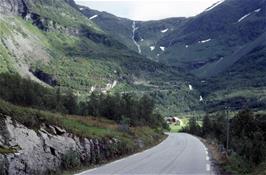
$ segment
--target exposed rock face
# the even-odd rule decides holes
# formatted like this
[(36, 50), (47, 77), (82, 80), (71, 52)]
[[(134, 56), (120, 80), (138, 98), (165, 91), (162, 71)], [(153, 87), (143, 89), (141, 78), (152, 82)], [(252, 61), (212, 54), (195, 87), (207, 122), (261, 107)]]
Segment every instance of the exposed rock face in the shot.
[(0, 13), (7, 14), (13, 14), (20, 15), (25, 17), (27, 13), (28, 9), (26, 5), (24, 0), (1, 0), (0, 3)]
[(31, 70), (30, 68), (30, 70), (33, 74), (34, 75), (39, 79), (44, 82), (52, 86), (56, 86), (58, 84), (55, 76), (49, 74), (44, 72), (43, 71), (38, 69), (36, 70)]
[(32, 23), (40, 29), (44, 31), (51, 31), (58, 30), (65, 33), (76, 34), (76, 29), (69, 29), (64, 27), (49, 19), (45, 17), (41, 17), (39, 14), (35, 13), (30, 10), (30, 3), (34, 3), (27, 0), (1, 0), (0, 3), (0, 14), (9, 15), (15, 15), (20, 16), (26, 20), (32, 21)]
[(122, 153), (117, 148), (120, 142), (115, 139), (96, 139), (80, 138), (56, 126), (44, 125), (37, 131), (28, 128), (14, 121), (7, 116), (6, 119), (2, 119), (0, 129), (0, 147), (16, 148), (17, 152), (3, 155), (0, 154), (0, 174), (8, 175), (15, 175), (38, 174), (38, 175), (53, 174), (59, 171), (64, 166), (65, 160), (69, 154), (74, 153), (77, 155), (78, 161), (86, 165), (97, 163), (104, 160), (108, 160), (114, 158)]

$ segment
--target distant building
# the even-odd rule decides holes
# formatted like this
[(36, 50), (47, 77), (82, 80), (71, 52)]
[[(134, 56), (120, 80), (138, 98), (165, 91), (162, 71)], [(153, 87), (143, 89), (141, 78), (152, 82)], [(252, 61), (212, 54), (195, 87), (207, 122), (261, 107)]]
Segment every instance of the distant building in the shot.
[(181, 119), (175, 116), (170, 116), (172, 117), (165, 117), (165, 122), (166, 120), (167, 124), (170, 124), (181, 125), (182, 123)]

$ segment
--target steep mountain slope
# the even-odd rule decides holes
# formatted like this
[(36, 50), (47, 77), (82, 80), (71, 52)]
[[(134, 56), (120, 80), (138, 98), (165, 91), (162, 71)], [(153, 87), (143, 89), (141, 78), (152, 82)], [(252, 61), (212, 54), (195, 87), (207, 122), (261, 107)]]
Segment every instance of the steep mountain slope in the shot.
[(184, 68), (199, 77), (201, 80), (195, 83), (196, 88), (201, 90), (204, 101), (206, 110), (216, 111), (223, 110), (225, 106), (230, 106), (232, 110), (238, 110), (247, 107), (258, 110), (264, 110), (266, 102), (265, 93), (265, 81), (266, 69), (264, 68), (266, 57), (265, 43), (266, 19), (266, 0), (226, 0), (221, 1), (209, 8), (199, 15), (190, 19), (178, 29), (170, 33), (159, 41), (158, 45), (165, 47), (165, 52), (160, 57), (159, 62), (173, 65)]
[[(161, 55), (161, 59), (159, 61), (184, 67), (189, 70), (201, 68), (197, 73), (197, 75), (201, 75), (201, 71), (209, 76), (215, 75), (215, 72), (204, 72), (206, 66), (207, 68), (210, 64), (214, 65), (224, 60), (230, 60), (230, 56), (235, 52), (244, 47), (249, 43), (253, 42), (265, 32), (266, 28), (266, 0), (226, 0), (218, 3), (212, 7), (209, 8), (199, 15), (191, 19), (184, 25), (163, 38), (160, 40), (159, 45), (165, 46), (166, 50), (165, 54)], [(218, 66), (224, 69), (224, 66)]]
[[(134, 92), (138, 94), (147, 93), (154, 97), (157, 103), (157, 109), (166, 115), (195, 110), (201, 110), (203, 106), (202, 99), (217, 102), (208, 104), (223, 104), (223, 96), (227, 94), (231, 95), (238, 91), (243, 94), (238, 97), (245, 98), (245, 92), (240, 89), (244, 87), (253, 92), (258, 91), (257, 84), (261, 90), (265, 86), (262, 82), (264, 70), (257, 71), (252, 67), (260, 67), (263, 62), (265, 56), (266, 0), (227, 0), (220, 2), (209, 8), (201, 14), (192, 18), (172, 18), (156, 21), (134, 21), (84, 7), (75, 4), (74, 0), (26, 0), (12, 1), (5, 0), (0, 2), (0, 39), (0, 72), (17, 72), (24, 76), (28, 77), (48, 86), (59, 86), (63, 89), (72, 89), (82, 98), (93, 91), (129, 93)], [(192, 72), (201, 79), (197, 79), (186, 72)], [(260, 55), (259, 61), (250, 61)], [(240, 72), (247, 68), (246, 75)], [(252, 76), (257, 78), (251, 80)]]
[(153, 21), (135, 21), (124, 18), (121, 18), (113, 15), (106, 12), (102, 12), (88, 8), (88, 7), (78, 5), (74, 7), (80, 10), (81, 14), (82, 13), (94, 22), (104, 30), (116, 39), (127, 46), (127, 47), (152, 60), (158, 61), (159, 56), (164, 52), (164, 47), (156, 46), (158, 41), (165, 36), (170, 32), (175, 30), (184, 24), (187, 18), (170, 18), (161, 20)]
[[(112, 36), (101, 27), (93, 22), (94, 19), (89, 19), (80, 12), (76, 7), (74, 1), (68, 0), (25, 0), (13, 1), (5, 0), (0, 2), (0, 34), (1, 38), (0, 43), (0, 60), (1, 64), (0, 68), (0, 72), (17, 72), (24, 77), (28, 77), (48, 86), (53, 86), (60, 87), (64, 90), (69, 88), (75, 91), (75, 93), (82, 98), (92, 91), (100, 91), (105, 93), (109, 91), (116, 92), (134, 92), (138, 94), (143, 93), (147, 93), (156, 97), (158, 107), (164, 113), (171, 113), (188, 111), (195, 105), (199, 104), (199, 95), (196, 90), (189, 92), (188, 84), (193, 81), (193, 77), (170, 67), (162, 64), (151, 61), (145, 57), (130, 49), (117, 38)], [(180, 99), (182, 98), (186, 99), (177, 104), (174, 99)], [(169, 111), (166, 106), (171, 107)]]
[(266, 0), (254, 0), (256, 1), (246, 0), (242, 1), (238, 0), (228, 0), (218, 2), (207, 9), (201, 14), (191, 18), (172, 18), (156, 21), (132, 21), (124, 18), (120, 18), (105, 12), (101, 12), (82, 6), (76, 6), (83, 14), (90, 18), (105, 31), (113, 36), (118, 40), (126, 45), (131, 49), (153, 60), (183, 68), (189, 72), (193, 72), (200, 77), (214, 76), (230, 67), (238, 59), (234, 57), (239, 53), (243, 53), (244, 50), (249, 50), (263, 42), (263, 34), (266, 28)]
[[(255, 40), (244, 45), (239, 49), (234, 52), (230, 55), (224, 58), (223, 57), (216, 62), (203, 66), (197, 70), (194, 72), (202, 77), (209, 77), (218, 75), (223, 72), (228, 71), (237, 61), (241, 61), (241, 59), (249, 54), (250, 52), (259, 48), (265, 48), (265, 43), (266, 33), (263, 33), (262, 35), (255, 39)], [(255, 65), (256, 65), (256, 63), (252, 63)]]
[[(214, 110), (218, 110), (222, 109), (225, 105), (229, 106), (233, 109), (250, 108), (258, 110), (264, 110), (266, 106), (266, 91), (265, 93), (266, 85), (266, 78), (265, 80), (266, 71), (265, 67), (266, 63), (266, 41), (261, 43), (253, 46), (243, 51), (237, 55), (235, 54), (236, 61), (225, 72), (219, 73), (216, 77), (209, 79), (203, 84), (201, 84), (201, 88), (202, 92), (206, 98), (206, 102), (210, 109)], [(266, 34), (263, 35), (263, 40), (265, 40)]]

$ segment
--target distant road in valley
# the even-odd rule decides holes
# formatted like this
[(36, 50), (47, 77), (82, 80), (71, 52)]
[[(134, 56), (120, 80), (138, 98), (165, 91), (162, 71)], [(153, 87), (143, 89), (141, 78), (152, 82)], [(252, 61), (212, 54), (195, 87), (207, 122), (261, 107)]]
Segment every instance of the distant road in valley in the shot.
[(93, 169), (83, 172), (77, 175), (212, 175), (214, 174), (211, 168), (207, 149), (201, 141), (197, 138), (188, 134), (182, 133), (170, 133), (167, 139), (158, 145), (152, 148), (142, 152), (133, 155)]

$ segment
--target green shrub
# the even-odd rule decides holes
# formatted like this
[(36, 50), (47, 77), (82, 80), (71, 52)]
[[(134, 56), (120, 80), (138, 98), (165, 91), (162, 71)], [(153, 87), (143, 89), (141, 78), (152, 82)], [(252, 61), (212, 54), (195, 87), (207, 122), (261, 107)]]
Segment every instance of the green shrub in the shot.
[(79, 168), (81, 165), (80, 157), (78, 152), (73, 150), (70, 150), (66, 152), (63, 156), (62, 160), (62, 164), (63, 168), (67, 170), (68, 169), (72, 169)]
[(251, 166), (248, 161), (247, 161), (241, 157), (237, 154), (233, 153), (235, 154), (233, 154), (229, 157), (229, 161), (225, 167), (226, 171), (231, 172), (233, 174), (248, 174), (250, 172), (251, 168)]

